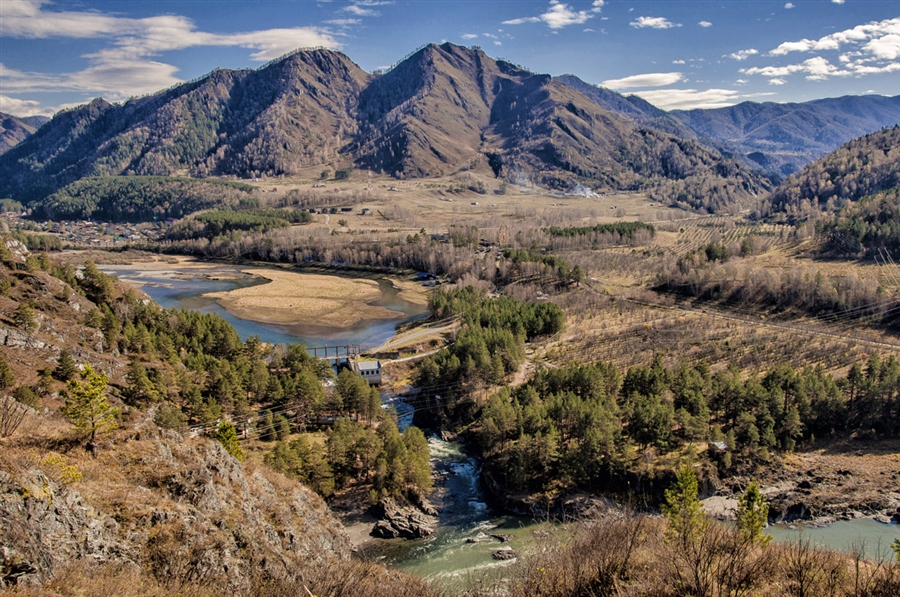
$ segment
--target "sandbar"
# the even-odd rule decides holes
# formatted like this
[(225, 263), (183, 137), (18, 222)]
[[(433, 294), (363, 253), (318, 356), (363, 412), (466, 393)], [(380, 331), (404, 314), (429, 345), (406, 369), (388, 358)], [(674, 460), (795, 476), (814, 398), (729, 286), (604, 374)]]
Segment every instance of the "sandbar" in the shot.
[(227, 311), (240, 318), (264, 323), (281, 324), (308, 324), (349, 328), (363, 321), (396, 319), (403, 316), (401, 312), (368, 304), (382, 298), (377, 281), (364, 279), (352, 279), (329, 275), (291, 272), (260, 268), (242, 270), (248, 274), (267, 279), (269, 283), (227, 291), (208, 293), (203, 296), (217, 300)]

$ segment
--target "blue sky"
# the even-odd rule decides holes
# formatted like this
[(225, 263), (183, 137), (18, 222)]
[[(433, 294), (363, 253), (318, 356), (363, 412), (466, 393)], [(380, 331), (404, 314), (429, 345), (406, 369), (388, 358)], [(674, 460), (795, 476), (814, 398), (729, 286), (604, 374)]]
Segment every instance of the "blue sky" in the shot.
[(116, 0), (0, 0), (0, 111), (20, 115), (45, 114), (98, 97), (118, 102), (204, 75), (214, 68), (255, 68), (297, 47), (324, 46), (343, 51), (366, 71), (390, 66), (423, 44), (443, 41), (480, 46), (491, 56), (504, 58), (533, 70), (557, 75), (568, 73), (627, 94), (637, 94), (663, 109), (725, 106), (747, 100), (786, 102), (854, 94), (900, 95), (900, 2), (894, 0), (737, 1), (733, 0), (516, 0), (496, 1), (470, 0)]

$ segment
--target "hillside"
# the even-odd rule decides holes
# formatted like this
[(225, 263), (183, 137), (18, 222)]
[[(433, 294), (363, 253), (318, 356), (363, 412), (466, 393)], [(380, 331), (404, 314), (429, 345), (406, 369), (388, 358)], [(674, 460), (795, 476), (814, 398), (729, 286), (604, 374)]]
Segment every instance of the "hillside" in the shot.
[(325, 50), (299, 51), (255, 71), (216, 70), (205, 77), (119, 106), (101, 100), (57, 115), (49, 124), (0, 158), (0, 194), (30, 204), (81, 178), (92, 176), (269, 176), (295, 174), (308, 167), (324, 165), (337, 169), (349, 163), (402, 178), (437, 176), (477, 167), (515, 183), (530, 183), (565, 191), (583, 184), (597, 190), (646, 190), (657, 200), (706, 210), (749, 206), (770, 187), (768, 181), (701, 145), (655, 129), (637, 127), (633, 121), (605, 108), (563, 83), (488, 57), (483, 51), (448, 44), (426, 46), (383, 75), (372, 78), (342, 54)]
[(783, 212), (791, 216), (802, 216), (820, 210), (833, 211), (863, 197), (900, 186), (900, 126), (896, 125), (850, 141), (826, 156), (807, 166), (800, 172), (787, 178), (769, 197), (767, 211), (771, 214)]
[(599, 86), (590, 84), (571, 74), (565, 74), (555, 79), (584, 95), (605, 109), (618, 113), (646, 126), (650, 126), (686, 139), (696, 140), (696, 134), (676, 119), (669, 115), (664, 111), (635, 95), (625, 96), (609, 89)]
[(788, 175), (855, 138), (900, 123), (900, 96), (846, 96), (799, 103), (786, 104), (746, 102), (730, 107), (669, 112), (670, 117), (676, 119), (702, 139), (720, 150), (742, 155), (763, 170)]
[(49, 118), (40, 116), (22, 118), (2, 113), (0, 113), (0, 154), (13, 147), (35, 132), (40, 126), (50, 120)]
[[(77, 276), (73, 267), (28, 253), (22, 244), (4, 238), (0, 258), (0, 454), (0, 592), (10, 583), (43, 595), (301, 595), (310, 590), (319, 595), (429, 595), (422, 583), (374, 564), (352, 560), (347, 534), (318, 494), (253, 457), (243, 461), (242, 450), (215, 433), (188, 433), (186, 422), (201, 412), (207, 428), (215, 430), (216, 419), (246, 417), (247, 390), (234, 385), (252, 369), (256, 378), (266, 370), (255, 345), (243, 345), (232, 328), (218, 317), (164, 310), (88, 265)], [(90, 388), (99, 387), (89, 416), (68, 409)], [(311, 359), (285, 358), (286, 371), (311, 368)]]
[(342, 54), (325, 50), (300, 51), (255, 71), (216, 70), (199, 80), (115, 106), (99, 98), (90, 104), (58, 114), (48, 125), (0, 158), (0, 171), (6, 175), (0, 185), (0, 196), (11, 196), (27, 202), (43, 197), (72, 182), (88, 176), (139, 175), (171, 176), (187, 174), (198, 177), (231, 174), (243, 177), (294, 172), (297, 168), (335, 161), (338, 151), (355, 132), (355, 121), (349, 112), (355, 107), (356, 95), (369, 76)]

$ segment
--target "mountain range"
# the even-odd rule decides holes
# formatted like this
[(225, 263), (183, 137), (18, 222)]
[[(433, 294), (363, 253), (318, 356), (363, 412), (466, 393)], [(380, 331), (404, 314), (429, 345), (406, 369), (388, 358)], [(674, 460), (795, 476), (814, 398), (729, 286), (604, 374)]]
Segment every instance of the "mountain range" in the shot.
[[(744, 149), (756, 163), (782, 168), (790, 150), (808, 160), (839, 137), (860, 129), (877, 129), (882, 121), (900, 121), (900, 98), (846, 98), (780, 107), (774, 104), (743, 104), (730, 109), (667, 113), (634, 96), (626, 97), (567, 76), (554, 78), (488, 56), (482, 51), (448, 43), (424, 46), (385, 74), (369, 75), (339, 51), (299, 50), (256, 70), (216, 70), (200, 79), (118, 105), (101, 100), (57, 114), (50, 122), (0, 156), (0, 195), (30, 203), (87, 176), (134, 175), (228, 176), (293, 175), (312, 167), (356, 167), (403, 178), (440, 176), (474, 168), (515, 183), (528, 183), (566, 191), (583, 185), (596, 190), (643, 190), (658, 200), (707, 211), (750, 204), (773, 188), (772, 178), (742, 164)], [(829, 117), (845, 123), (822, 134), (823, 120)], [(795, 121), (812, 122), (817, 133), (805, 133)]]

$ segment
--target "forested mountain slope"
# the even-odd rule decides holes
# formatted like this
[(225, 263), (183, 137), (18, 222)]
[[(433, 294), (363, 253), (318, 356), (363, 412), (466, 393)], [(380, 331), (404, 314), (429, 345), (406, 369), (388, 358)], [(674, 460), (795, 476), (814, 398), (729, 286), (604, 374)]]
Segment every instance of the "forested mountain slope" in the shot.
[(324, 50), (299, 51), (259, 70), (217, 70), (202, 79), (115, 106), (99, 98), (85, 106), (58, 114), (53, 120), (25, 142), (0, 157), (0, 196), (9, 196), (28, 201), (43, 197), (71, 182), (87, 176), (136, 175), (188, 175), (200, 177), (222, 174), (246, 176), (292, 172), (300, 167), (330, 162), (355, 132), (355, 120), (352, 116), (357, 94), (369, 77), (343, 54)]
[(807, 166), (800, 172), (787, 178), (772, 194), (768, 201), (768, 213), (784, 212), (790, 215), (803, 215), (813, 211), (825, 210), (832, 211), (860, 198), (900, 186), (900, 126), (894, 126), (850, 141), (828, 155)]
[(423, 47), (383, 76), (370, 77), (344, 55), (326, 50), (299, 51), (255, 71), (216, 70), (204, 78), (115, 106), (101, 99), (58, 115), (48, 125), (0, 158), (0, 194), (30, 204), (83, 177), (125, 175), (251, 176), (289, 174), (320, 164), (336, 167), (347, 163), (399, 177), (422, 177), (449, 174), (488, 162), (497, 176), (563, 190), (582, 184), (600, 190), (648, 190), (655, 199), (707, 210), (751, 204), (770, 187), (767, 180), (695, 142), (638, 125), (556, 80), (489, 57), (481, 51), (447, 43)]

